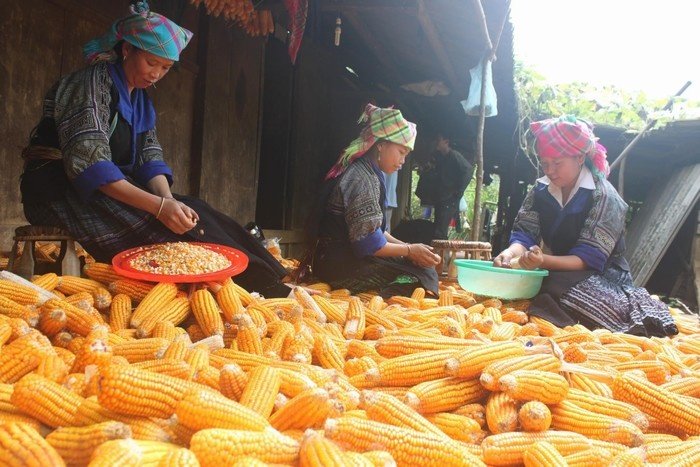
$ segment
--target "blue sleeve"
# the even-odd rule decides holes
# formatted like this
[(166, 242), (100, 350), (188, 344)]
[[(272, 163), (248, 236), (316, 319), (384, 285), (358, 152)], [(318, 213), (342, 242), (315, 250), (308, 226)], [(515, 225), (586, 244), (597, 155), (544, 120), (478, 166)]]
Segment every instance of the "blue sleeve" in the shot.
[(158, 175), (164, 175), (168, 181), (169, 185), (173, 185), (173, 176), (171, 168), (163, 160), (152, 160), (146, 162), (135, 170), (133, 175), (134, 179), (139, 185), (144, 186), (153, 178)]
[(366, 236), (351, 243), (354, 254), (359, 257), (371, 256), (385, 245), (386, 245), (387, 241), (380, 227), (375, 230), (375, 231)]
[(126, 178), (122, 172), (114, 163), (106, 161), (98, 161), (79, 173), (73, 181), (73, 184), (80, 197), (84, 200), (89, 200), (97, 189), (101, 186), (121, 180)]
[(608, 258), (607, 254), (599, 249), (589, 245), (578, 243), (567, 254), (577, 256), (591, 269), (601, 272), (603, 271)]
[(533, 246), (538, 245), (534, 238), (526, 233), (521, 231), (513, 231), (511, 235), (509, 244), (517, 243), (522, 245), (528, 249)]

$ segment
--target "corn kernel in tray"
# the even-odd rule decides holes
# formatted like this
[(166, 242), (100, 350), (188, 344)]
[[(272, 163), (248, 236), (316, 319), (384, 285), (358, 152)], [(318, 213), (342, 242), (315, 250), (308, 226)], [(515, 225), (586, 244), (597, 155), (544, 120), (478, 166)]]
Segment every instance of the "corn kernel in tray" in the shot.
[(129, 265), (136, 270), (154, 274), (169, 275), (193, 275), (210, 273), (222, 270), (231, 266), (231, 262), (222, 254), (200, 246), (184, 242), (176, 242), (172, 243), (164, 243), (144, 250), (144, 252), (135, 256), (129, 260)]

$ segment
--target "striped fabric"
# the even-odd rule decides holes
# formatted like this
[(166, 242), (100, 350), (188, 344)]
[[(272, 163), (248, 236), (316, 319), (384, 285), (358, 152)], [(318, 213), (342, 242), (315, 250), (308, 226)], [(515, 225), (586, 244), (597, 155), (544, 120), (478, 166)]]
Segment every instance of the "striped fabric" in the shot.
[(606, 178), (609, 173), (609, 167), (607, 161), (606, 148), (599, 144), (590, 126), (585, 121), (577, 119), (574, 115), (558, 117), (531, 123), (530, 129), (536, 140), (537, 153), (541, 157), (556, 158), (561, 157), (572, 157), (584, 155), (590, 160), (592, 172), (600, 178)]
[(180, 54), (192, 37), (192, 32), (178, 25), (164, 16), (150, 11), (147, 2), (143, 1), (131, 6), (131, 15), (116, 21), (111, 27), (109, 32), (103, 36), (94, 39), (85, 44), (83, 51), (86, 60), (90, 63), (95, 63), (101, 61), (113, 61), (117, 58), (113, 49), (116, 44), (123, 40), (140, 49), (169, 60), (178, 61)]
[(359, 137), (352, 141), (349, 146), (345, 149), (334, 166), (330, 169), (325, 178), (327, 180), (335, 178), (343, 172), (353, 161), (366, 153), (377, 141), (386, 140), (413, 149), (417, 132), (415, 124), (406, 120), (400, 110), (391, 108), (380, 108), (368, 103), (358, 122), (367, 124), (362, 130)]

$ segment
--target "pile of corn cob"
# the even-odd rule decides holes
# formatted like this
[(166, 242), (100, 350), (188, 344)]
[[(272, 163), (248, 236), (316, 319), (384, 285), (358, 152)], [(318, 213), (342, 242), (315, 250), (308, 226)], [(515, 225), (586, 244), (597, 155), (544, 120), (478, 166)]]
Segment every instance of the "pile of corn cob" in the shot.
[(588, 466), (648, 464), (682, 466), (700, 465), (700, 327), (696, 317), (673, 311), (681, 334), (673, 338), (645, 338), (575, 327), (562, 329), (524, 314), (525, 303), (505, 304), (493, 299), (482, 301), (459, 289), (443, 287), (438, 299), (426, 298), (421, 288), (410, 297), (394, 297), (386, 301), (369, 293), (357, 296), (316, 283), (317, 296), (297, 287), (288, 299), (265, 299), (248, 292), (229, 280), (185, 293), (173, 284), (149, 284), (122, 279), (106, 263), (87, 264), (84, 278), (46, 274), (24, 284), (18, 278), (0, 272), (0, 459), (10, 465), (176, 465), (201, 466), (274, 464), (310, 466), (471, 465)]
[(251, 0), (189, 0), (196, 8), (201, 4), (206, 5), (207, 13), (215, 17), (223, 16), (226, 20), (235, 22), (240, 27), (251, 37), (265, 36), (274, 32), (274, 21), (270, 10), (256, 10)]

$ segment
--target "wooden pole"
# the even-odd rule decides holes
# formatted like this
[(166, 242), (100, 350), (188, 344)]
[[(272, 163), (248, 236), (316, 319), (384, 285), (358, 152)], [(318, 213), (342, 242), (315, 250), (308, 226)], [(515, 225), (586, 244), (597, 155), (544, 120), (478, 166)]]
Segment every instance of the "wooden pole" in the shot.
[(487, 69), (491, 61), (495, 60), (495, 55), (509, 12), (510, 0), (506, 3), (506, 7), (502, 21), (496, 37), (496, 40), (492, 43), (488, 30), (486, 19), (481, 0), (474, 0), (474, 5), (481, 20), (480, 22), (487, 46), (487, 53), (482, 60), (482, 70), (480, 96), (480, 102), (477, 131), (475, 160), (476, 164), (476, 181), (472, 223), (471, 238), (472, 241), (479, 241), (481, 234), (481, 200), (483, 188), (484, 170), (484, 159), (483, 149), (485, 122), (485, 100)]

